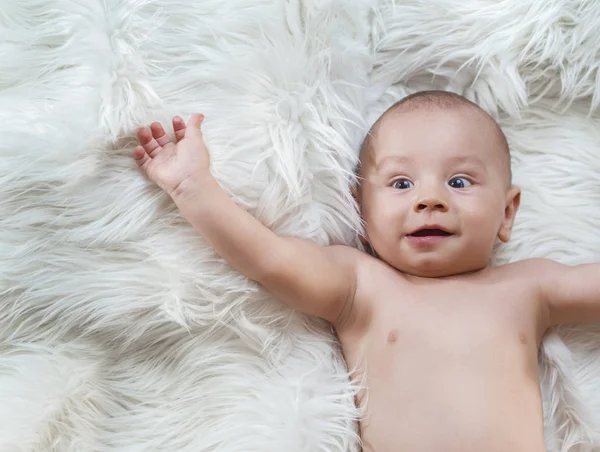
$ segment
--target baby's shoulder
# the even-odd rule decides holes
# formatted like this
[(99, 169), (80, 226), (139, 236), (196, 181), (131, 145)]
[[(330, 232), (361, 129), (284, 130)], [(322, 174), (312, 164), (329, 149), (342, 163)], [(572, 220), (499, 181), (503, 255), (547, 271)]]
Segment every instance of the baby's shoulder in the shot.
[(355, 268), (358, 279), (372, 281), (376, 275), (384, 275), (390, 273), (399, 273), (392, 269), (388, 264), (366, 252), (357, 248), (346, 245), (331, 245), (326, 248), (335, 262), (347, 264), (348, 262)]
[(488, 268), (487, 274), (492, 277), (501, 277), (508, 278), (525, 282), (532, 278), (537, 278), (539, 275), (544, 274), (551, 270), (556, 266), (556, 262), (548, 259), (540, 258), (531, 258)]
[(405, 283), (404, 275), (385, 262), (361, 250), (341, 245), (343, 246), (330, 246), (330, 252), (336, 256), (334, 260), (339, 263), (350, 262), (355, 273), (355, 281), (354, 296), (342, 311), (336, 329), (364, 330), (369, 325), (374, 310), (378, 310), (380, 304), (392, 293), (397, 293), (401, 290), (399, 285)]
[(507, 286), (507, 289), (525, 289), (530, 295), (534, 295), (538, 294), (540, 287), (545, 280), (552, 275), (556, 274), (558, 263), (552, 260), (540, 258), (532, 258), (496, 266), (488, 267), (482, 274), (484, 282), (492, 284), (497, 288), (499, 286)]

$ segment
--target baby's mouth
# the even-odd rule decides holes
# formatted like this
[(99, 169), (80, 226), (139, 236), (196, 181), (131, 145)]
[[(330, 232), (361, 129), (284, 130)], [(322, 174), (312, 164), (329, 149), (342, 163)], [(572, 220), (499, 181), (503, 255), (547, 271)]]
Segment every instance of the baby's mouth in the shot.
[(440, 237), (444, 237), (452, 235), (452, 233), (438, 228), (424, 228), (407, 235), (410, 237), (428, 237), (433, 236)]

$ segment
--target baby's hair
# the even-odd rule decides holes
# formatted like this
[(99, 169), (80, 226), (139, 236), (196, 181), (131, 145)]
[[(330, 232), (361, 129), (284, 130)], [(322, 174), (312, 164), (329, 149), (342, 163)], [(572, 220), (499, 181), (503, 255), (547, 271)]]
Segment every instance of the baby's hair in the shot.
[(475, 103), (458, 94), (446, 91), (434, 90), (417, 92), (409, 95), (396, 102), (383, 113), (373, 125), (367, 134), (360, 148), (359, 160), (357, 171), (360, 180), (361, 163), (366, 159), (370, 158), (372, 153), (372, 138), (376, 133), (378, 128), (385, 119), (387, 117), (395, 113), (416, 111), (423, 110), (439, 110), (446, 111), (455, 110), (461, 108), (467, 108), (480, 114), (492, 124), (502, 147), (506, 150), (508, 160), (509, 182), (512, 178), (510, 163), (510, 152), (508, 142), (505, 135), (495, 120), (491, 116)]

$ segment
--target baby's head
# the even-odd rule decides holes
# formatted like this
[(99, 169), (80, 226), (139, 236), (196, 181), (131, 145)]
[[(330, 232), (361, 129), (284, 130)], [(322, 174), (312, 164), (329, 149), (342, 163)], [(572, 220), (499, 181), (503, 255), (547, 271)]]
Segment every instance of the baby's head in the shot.
[(361, 147), (359, 173), (360, 182), (355, 192), (365, 224), (364, 239), (376, 255), (400, 271), (417, 276), (438, 277), (476, 271), (488, 266), (496, 238), (508, 242), (520, 198), (520, 190), (512, 185), (509, 149), (506, 138), (497, 123), (477, 105), (456, 94), (440, 91), (427, 91), (408, 96), (392, 106), (374, 124)]

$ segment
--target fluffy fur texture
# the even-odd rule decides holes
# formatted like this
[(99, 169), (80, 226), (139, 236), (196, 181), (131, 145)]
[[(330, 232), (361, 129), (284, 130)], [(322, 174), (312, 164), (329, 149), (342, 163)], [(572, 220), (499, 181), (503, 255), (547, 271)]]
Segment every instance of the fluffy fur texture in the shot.
[[(600, 2), (588, 0), (442, 0), (393, 2), (384, 0), (86, 0), (0, 1), (0, 451), (357, 451), (358, 447), (352, 387), (333, 334), (325, 324), (289, 311), (222, 261), (179, 215), (170, 201), (138, 172), (130, 157), (137, 126), (199, 111), (206, 114), (205, 135), (213, 156), (214, 174), (237, 202), (274, 230), (323, 243), (352, 243), (361, 224), (348, 189), (360, 142), (374, 118), (399, 97), (423, 88), (442, 88), (464, 94), (498, 117), (512, 145), (515, 182), (524, 187), (523, 204), (511, 243), (498, 249), (497, 262), (546, 256), (568, 263), (600, 260), (600, 33)], [(600, 447), (600, 329), (577, 327), (549, 333), (540, 360), (548, 451), (590, 451)]]

